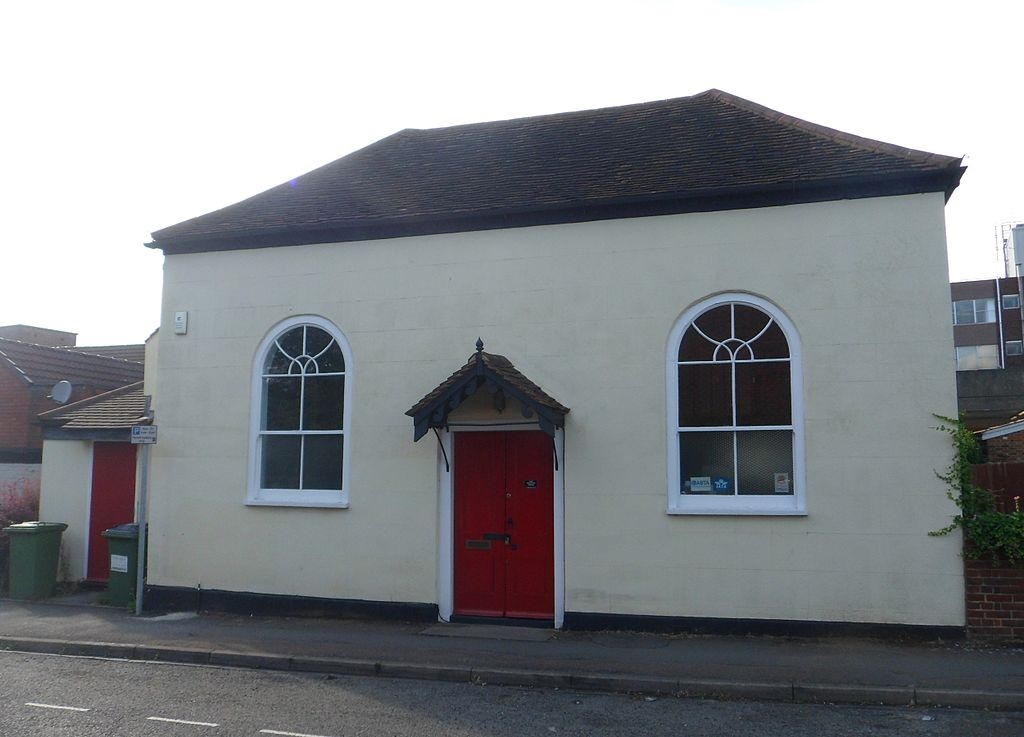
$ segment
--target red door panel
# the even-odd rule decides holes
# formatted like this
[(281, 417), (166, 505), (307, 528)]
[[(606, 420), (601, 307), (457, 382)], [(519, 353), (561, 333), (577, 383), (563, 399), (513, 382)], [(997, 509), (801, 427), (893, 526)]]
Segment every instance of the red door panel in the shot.
[(553, 581), (553, 483), (551, 438), (539, 432), (475, 432), (456, 434), (454, 451), (455, 559), (455, 613), (462, 615), (550, 619), (554, 610)]
[(554, 618), (553, 578), (554, 573), (553, 550), (553, 478), (551, 437), (539, 432), (511, 432), (507, 434), (506, 506), (511, 543), (508, 548), (506, 616), (520, 618)]
[(93, 463), (88, 544), (87, 578), (91, 580), (107, 580), (109, 575), (109, 562), (107, 541), (102, 536), (102, 532), (114, 526), (134, 521), (136, 465), (136, 446), (129, 443), (109, 442), (96, 442), (93, 446)]
[(501, 433), (456, 433), (454, 450), (455, 466), (454, 482), (455, 534), (455, 609), (459, 614), (481, 616), (504, 616), (505, 563), (503, 539), (493, 539), (504, 534), (504, 486), (505, 444)]

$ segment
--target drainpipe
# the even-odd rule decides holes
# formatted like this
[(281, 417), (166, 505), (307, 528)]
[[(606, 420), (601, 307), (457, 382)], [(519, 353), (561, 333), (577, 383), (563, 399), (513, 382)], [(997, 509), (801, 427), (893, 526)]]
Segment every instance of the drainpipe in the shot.
[(1001, 294), (1001, 286), (998, 278), (995, 279), (996, 293), (996, 304), (998, 320), (999, 346), (999, 368), (1004, 369), (1006, 365), (1003, 325), (1003, 312)]

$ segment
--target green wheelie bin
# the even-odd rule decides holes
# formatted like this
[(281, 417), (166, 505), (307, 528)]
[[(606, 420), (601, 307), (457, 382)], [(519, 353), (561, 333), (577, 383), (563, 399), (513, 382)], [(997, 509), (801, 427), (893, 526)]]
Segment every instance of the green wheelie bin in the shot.
[(136, 589), (139, 527), (137, 523), (120, 524), (101, 533), (107, 541), (109, 549), (109, 575), (107, 587), (107, 601), (110, 605), (126, 607), (134, 601)]
[(17, 524), (4, 528), (10, 539), (9, 578), (9, 596), (13, 599), (31, 600), (50, 597), (54, 593), (58, 569), (62, 533), (67, 528), (67, 524), (32, 521)]

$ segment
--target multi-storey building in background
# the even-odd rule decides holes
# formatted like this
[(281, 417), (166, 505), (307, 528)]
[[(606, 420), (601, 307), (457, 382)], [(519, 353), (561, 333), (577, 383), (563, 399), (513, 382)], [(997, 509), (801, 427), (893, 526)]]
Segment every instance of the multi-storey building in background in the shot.
[(952, 314), (959, 408), (969, 426), (975, 429), (982, 429), (1006, 422), (1024, 409), (1024, 289), (1024, 272), (1020, 263), (1024, 256), (1024, 224), (1007, 224), (1000, 228), (1005, 277), (999, 278), (951, 283)]
[(953, 314), (955, 358), (958, 371), (999, 369), (1024, 365), (1024, 344), (1022, 340), (1022, 307), (1019, 277), (1002, 278), (951, 283)]

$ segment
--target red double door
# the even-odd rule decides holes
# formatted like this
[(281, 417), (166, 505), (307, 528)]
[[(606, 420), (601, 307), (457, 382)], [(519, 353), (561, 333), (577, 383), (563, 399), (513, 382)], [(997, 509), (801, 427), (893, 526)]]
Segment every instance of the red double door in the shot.
[(454, 436), (454, 508), (455, 526), (454, 583), (454, 609), (456, 615), (540, 619), (552, 619), (554, 615), (554, 552), (552, 439), (540, 431), (517, 432), (460, 432)]

